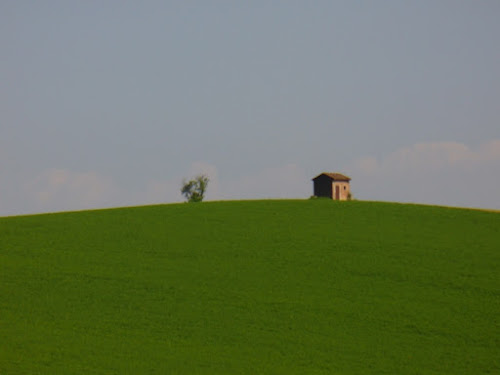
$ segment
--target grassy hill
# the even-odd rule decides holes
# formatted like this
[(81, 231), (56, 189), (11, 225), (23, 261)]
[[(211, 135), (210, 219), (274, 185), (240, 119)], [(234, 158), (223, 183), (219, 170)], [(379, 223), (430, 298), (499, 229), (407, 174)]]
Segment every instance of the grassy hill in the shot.
[(0, 218), (0, 374), (222, 374), (479, 374), (500, 372), (500, 213), (400, 204), (311, 200), (307, 201), (248, 201), (169, 205), (4, 218)]

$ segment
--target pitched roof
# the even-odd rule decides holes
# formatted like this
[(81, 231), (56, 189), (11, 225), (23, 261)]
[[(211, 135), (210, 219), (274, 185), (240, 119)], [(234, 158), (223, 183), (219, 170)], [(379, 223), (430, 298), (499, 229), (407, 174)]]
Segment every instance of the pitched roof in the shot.
[(312, 179), (314, 180), (323, 175), (325, 175), (332, 179), (332, 180), (339, 181), (350, 181), (351, 179), (349, 177), (339, 173), (330, 173), (324, 172)]

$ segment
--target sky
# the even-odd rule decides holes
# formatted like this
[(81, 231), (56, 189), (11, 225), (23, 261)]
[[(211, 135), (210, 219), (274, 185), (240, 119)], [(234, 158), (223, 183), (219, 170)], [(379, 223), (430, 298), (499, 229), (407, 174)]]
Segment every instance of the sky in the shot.
[(184, 201), (180, 192), (181, 182), (203, 172), (210, 177), (206, 200), (309, 198), (312, 194), (312, 178), (322, 172), (339, 172), (352, 177), (351, 188), (355, 199), (390, 201), (500, 209), (500, 13), (499, 0), (464, 0), (296, 1), (290, 0), (214, 1), (34, 1), (0, 1), (0, 216)]

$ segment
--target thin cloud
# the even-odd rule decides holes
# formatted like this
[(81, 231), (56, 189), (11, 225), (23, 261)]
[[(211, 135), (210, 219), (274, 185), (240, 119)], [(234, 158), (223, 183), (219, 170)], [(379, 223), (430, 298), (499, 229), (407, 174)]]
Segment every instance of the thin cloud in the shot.
[(145, 188), (144, 192), (138, 193), (134, 200), (138, 205), (145, 204), (172, 203), (182, 201), (182, 197), (180, 193), (180, 182), (176, 179), (163, 181), (155, 180), (147, 182)]
[(379, 159), (369, 156), (358, 159), (348, 168), (353, 178), (353, 187), (355, 192), (359, 191), (358, 198), (365, 199), (398, 200), (405, 201), (491, 208), (500, 208), (500, 191), (495, 192), (495, 186), (500, 186), (500, 140), (495, 139), (484, 143), (475, 148), (470, 147), (465, 144), (456, 142), (438, 142), (420, 143), (407, 147), (399, 149)]
[(238, 179), (230, 179), (224, 182), (224, 195), (225, 199), (246, 199), (269, 198), (307, 198), (310, 194), (310, 177), (306, 176), (305, 170), (301, 167), (295, 164), (287, 164), (282, 166), (270, 168), (266, 168), (254, 174), (246, 175)]
[[(222, 175), (216, 166), (206, 161), (194, 161), (185, 174), (162, 180), (148, 180), (134, 190), (119, 185), (109, 176), (104, 176), (94, 171), (81, 172), (64, 169), (48, 169), (33, 177), (25, 176), (16, 180), (21, 188), (15, 190), (3, 188), (0, 204), (1, 215), (73, 210), (177, 202), (184, 201), (180, 192), (182, 179), (205, 173), (210, 179), (205, 200), (285, 198), (307, 198), (311, 193), (311, 178), (301, 166), (294, 164), (265, 168), (257, 172), (236, 178)], [(380, 158), (368, 156), (356, 160), (343, 170), (351, 177), (354, 196), (360, 199), (367, 199), (490, 208), (500, 209), (500, 140), (494, 139), (474, 148), (458, 142), (438, 142), (420, 143), (396, 150)]]
[(117, 196), (118, 190), (111, 179), (100, 175), (93, 171), (85, 172), (75, 172), (64, 169), (50, 169), (41, 173), (32, 180), (26, 183), (23, 190), (24, 196), (29, 200), (31, 200), (33, 208), (39, 211), (52, 211), (71, 210), (95, 208), (112, 205), (113, 198)]

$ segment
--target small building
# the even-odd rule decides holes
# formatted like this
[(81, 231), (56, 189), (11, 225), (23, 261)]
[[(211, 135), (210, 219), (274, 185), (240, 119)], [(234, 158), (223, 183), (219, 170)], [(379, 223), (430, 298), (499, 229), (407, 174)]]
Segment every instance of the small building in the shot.
[(339, 173), (321, 173), (321, 174), (312, 179), (314, 186), (314, 196), (319, 197), (326, 197), (335, 200), (348, 200), (350, 197), (350, 178), (346, 176)]

